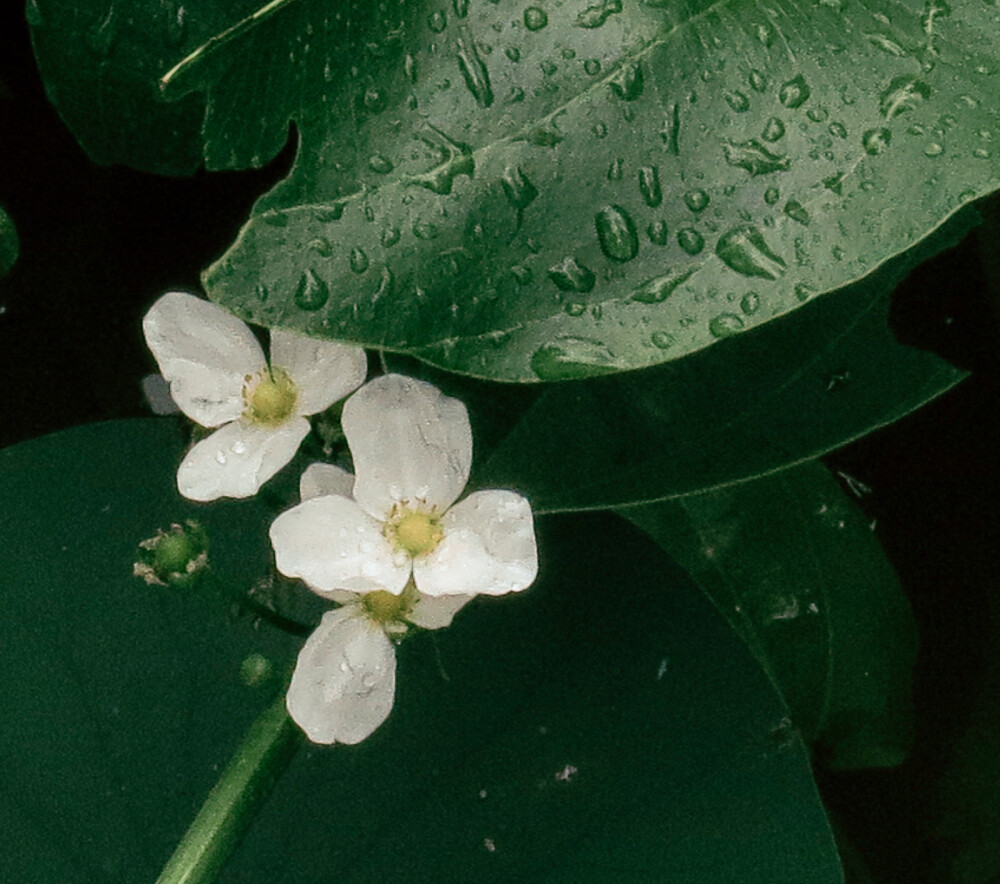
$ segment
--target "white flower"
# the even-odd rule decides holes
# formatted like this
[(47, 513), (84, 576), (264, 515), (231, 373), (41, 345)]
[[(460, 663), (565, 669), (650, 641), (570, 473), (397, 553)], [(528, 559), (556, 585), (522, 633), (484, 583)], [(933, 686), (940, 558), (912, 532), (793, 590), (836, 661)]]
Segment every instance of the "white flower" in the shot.
[[(408, 631), (408, 623), (432, 630), (449, 625), (456, 612), (472, 598), (456, 595), (432, 598), (419, 594), (411, 581), (399, 596), (378, 590), (361, 595), (345, 591), (323, 593), (343, 606), (327, 613), (301, 650), (286, 699), (287, 711), (313, 742), (356, 744), (367, 737), (386, 720), (393, 704), (395, 689), (395, 641)], [(354, 481), (351, 475), (330, 465), (314, 464), (305, 471), (299, 483), (303, 500), (330, 494), (349, 494)]]
[(249, 327), (224, 309), (191, 294), (172, 292), (160, 297), (142, 320), (146, 341), (170, 387), (170, 395), (186, 415), (203, 426), (220, 429), (196, 444), (188, 453), (178, 471), (177, 482), (181, 495), (201, 502), (223, 497), (243, 498), (254, 495), (262, 485), (290, 461), (311, 427), (306, 416), (322, 411), (357, 388), (364, 381), (367, 365), (363, 348), (272, 330), (270, 336), (270, 365)]
[(471, 465), (472, 440), (467, 411), (460, 401), (448, 398), (427, 383), (397, 375), (385, 375), (365, 385), (344, 404), (342, 424), (353, 458), (356, 472), (352, 498), (342, 494), (328, 494), (306, 500), (278, 517), (269, 529), (278, 569), (287, 576), (300, 578), (321, 595), (341, 590), (363, 593), (380, 590), (399, 596), (412, 578), (419, 593), (425, 596), (501, 594), (529, 587), (537, 572), (537, 553), (530, 505), (521, 495), (508, 491), (479, 491), (455, 504), (466, 483)]

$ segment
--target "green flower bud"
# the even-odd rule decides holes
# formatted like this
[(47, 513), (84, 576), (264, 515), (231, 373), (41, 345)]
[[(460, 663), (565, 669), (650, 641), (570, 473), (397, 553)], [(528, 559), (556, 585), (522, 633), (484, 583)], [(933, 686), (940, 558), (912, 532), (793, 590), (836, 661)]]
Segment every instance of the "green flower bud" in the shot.
[(140, 542), (137, 558), (133, 566), (133, 575), (141, 578), (151, 585), (168, 585), (183, 588), (192, 586), (200, 572), (207, 568), (208, 558), (208, 537), (202, 525), (194, 520), (186, 520), (183, 525), (175, 522), (167, 531), (160, 529), (156, 535)]

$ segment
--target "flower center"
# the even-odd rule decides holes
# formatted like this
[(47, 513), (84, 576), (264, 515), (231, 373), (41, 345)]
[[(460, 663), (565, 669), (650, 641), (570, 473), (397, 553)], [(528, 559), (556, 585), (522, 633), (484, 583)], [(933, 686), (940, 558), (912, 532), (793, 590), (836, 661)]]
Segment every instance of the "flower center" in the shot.
[(395, 540), (396, 545), (414, 557), (426, 554), (434, 550), (443, 538), (443, 530), (439, 520), (433, 513), (407, 511), (405, 510), (390, 523), (391, 540)]
[(403, 620), (410, 610), (412, 601), (408, 585), (400, 595), (395, 595), (384, 590), (378, 590), (366, 593), (362, 596), (362, 603), (369, 616), (378, 623), (384, 624), (390, 622)]
[(282, 424), (293, 414), (298, 398), (297, 388), (285, 370), (278, 366), (273, 366), (256, 377), (247, 375), (243, 393), (245, 405), (243, 416), (249, 423), (265, 426), (276, 426)]

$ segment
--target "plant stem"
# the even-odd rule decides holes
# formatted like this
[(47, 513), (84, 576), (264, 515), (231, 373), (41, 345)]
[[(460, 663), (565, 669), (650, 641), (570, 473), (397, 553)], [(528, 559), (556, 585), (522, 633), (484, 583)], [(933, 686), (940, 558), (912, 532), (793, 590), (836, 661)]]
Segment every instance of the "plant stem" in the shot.
[(256, 719), (157, 880), (156, 884), (206, 884), (213, 881), (232, 853), (276, 781), (291, 760), (301, 741), (301, 732), (288, 716), (285, 707), (285, 693), (283, 689), (272, 704)]

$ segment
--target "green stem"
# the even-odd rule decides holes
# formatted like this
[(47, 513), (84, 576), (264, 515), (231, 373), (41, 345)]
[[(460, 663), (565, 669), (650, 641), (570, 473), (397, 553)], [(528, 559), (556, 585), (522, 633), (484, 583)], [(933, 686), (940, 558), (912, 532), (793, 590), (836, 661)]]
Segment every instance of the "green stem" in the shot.
[(156, 884), (206, 884), (213, 881), (236, 847), (259, 807), (294, 755), (300, 743), (301, 732), (286, 713), (283, 689), (276, 699), (255, 721), (157, 880)]

